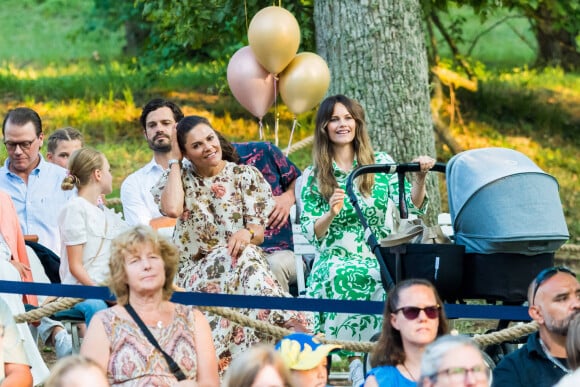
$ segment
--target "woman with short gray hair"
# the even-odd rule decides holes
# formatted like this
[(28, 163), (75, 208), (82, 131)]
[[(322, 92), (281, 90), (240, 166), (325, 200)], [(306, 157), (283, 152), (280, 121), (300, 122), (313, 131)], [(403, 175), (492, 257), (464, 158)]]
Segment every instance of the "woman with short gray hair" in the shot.
[(477, 344), (470, 337), (459, 335), (446, 335), (439, 338), (425, 348), (421, 362), (421, 377), (418, 385), (424, 387), (447, 386), (471, 386), (482, 387), (491, 385), (490, 375), (490, 371)]

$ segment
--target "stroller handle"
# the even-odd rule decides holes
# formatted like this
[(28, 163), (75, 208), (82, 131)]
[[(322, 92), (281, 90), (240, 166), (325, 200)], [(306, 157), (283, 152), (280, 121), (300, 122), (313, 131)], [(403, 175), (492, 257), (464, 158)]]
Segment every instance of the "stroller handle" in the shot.
[[(348, 175), (346, 186), (346, 191), (350, 201), (354, 205), (358, 213), (358, 206), (354, 204), (358, 202), (353, 187), (355, 178), (361, 175), (371, 173), (385, 173), (390, 174), (397, 173), (400, 187), (404, 186), (405, 173), (410, 172), (420, 172), (420, 163), (403, 163), (395, 164), (375, 164), (359, 166)], [(399, 205), (401, 218), (405, 219), (408, 218), (408, 213), (405, 200), (405, 193), (403, 189), (399, 189)], [(437, 162), (430, 171), (445, 173), (446, 169), (446, 164), (444, 163)]]
[[(354, 192), (353, 185), (354, 179), (360, 175), (370, 173), (386, 173), (390, 174), (397, 173), (398, 177), (399, 187), (404, 187), (405, 172), (420, 172), (420, 163), (402, 163), (400, 164), (376, 164), (359, 166), (351, 172), (347, 179), (346, 190), (348, 196), (363, 226), (368, 245), (377, 258), (380, 267), (381, 279), (384, 288), (387, 293), (395, 284), (388, 270), (384, 259), (380, 250), (380, 244), (371, 230), (366, 220), (358, 203), (358, 200)], [(404, 219), (408, 217), (408, 213), (406, 205), (404, 189), (399, 189), (399, 206), (401, 217)], [(436, 163), (430, 171), (433, 171), (445, 173), (446, 167), (445, 163)]]

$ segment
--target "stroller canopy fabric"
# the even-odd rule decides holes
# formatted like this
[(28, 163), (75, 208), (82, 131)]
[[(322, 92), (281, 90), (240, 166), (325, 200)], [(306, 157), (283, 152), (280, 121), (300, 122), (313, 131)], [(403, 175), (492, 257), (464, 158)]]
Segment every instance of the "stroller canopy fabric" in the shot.
[(466, 253), (514, 253), (532, 255), (556, 251), (569, 237), (558, 191), (558, 183), (553, 177), (543, 171), (524, 155), (514, 150), (502, 148), (483, 148), (463, 152), (455, 156), (448, 162), (446, 171), (449, 207), (457, 243), (466, 245)]

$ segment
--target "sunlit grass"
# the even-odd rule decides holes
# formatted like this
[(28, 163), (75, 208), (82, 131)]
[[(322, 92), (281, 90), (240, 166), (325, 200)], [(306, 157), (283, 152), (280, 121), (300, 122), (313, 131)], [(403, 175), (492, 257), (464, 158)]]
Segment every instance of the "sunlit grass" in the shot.
[(80, 29), (93, 6), (93, 0), (77, 0), (73, 1), (61, 0), (2, 0), (1, 5), (5, 11), (0, 13), (0, 34), (2, 41), (0, 45), (0, 59), (16, 63), (16, 67), (23, 68), (42, 68), (49, 64), (62, 64), (70, 61), (85, 60), (93, 60), (97, 56), (103, 61), (116, 57), (121, 53), (123, 33), (121, 30), (111, 33), (96, 32), (79, 34)]

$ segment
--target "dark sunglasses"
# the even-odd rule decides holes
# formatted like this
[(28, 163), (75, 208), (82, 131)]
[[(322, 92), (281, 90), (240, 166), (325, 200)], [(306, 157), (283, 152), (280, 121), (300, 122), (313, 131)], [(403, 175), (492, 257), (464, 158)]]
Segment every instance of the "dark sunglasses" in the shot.
[(556, 273), (561, 272), (567, 273), (575, 277), (576, 277), (576, 274), (568, 268), (564, 266), (556, 266), (554, 267), (546, 268), (539, 273), (536, 277), (534, 281), (535, 285), (534, 284), (534, 289), (532, 295), (532, 305), (536, 304), (535, 303), (535, 298), (538, 290), (541, 285), (547, 280), (556, 274)]
[(399, 308), (394, 311), (395, 314), (401, 311), (407, 320), (413, 320), (417, 319), (421, 311), (424, 311), (426, 316), (430, 319), (435, 319), (439, 317), (441, 307), (439, 304), (434, 306), (430, 306), (422, 308), (417, 307), (413, 306), (408, 306)]

